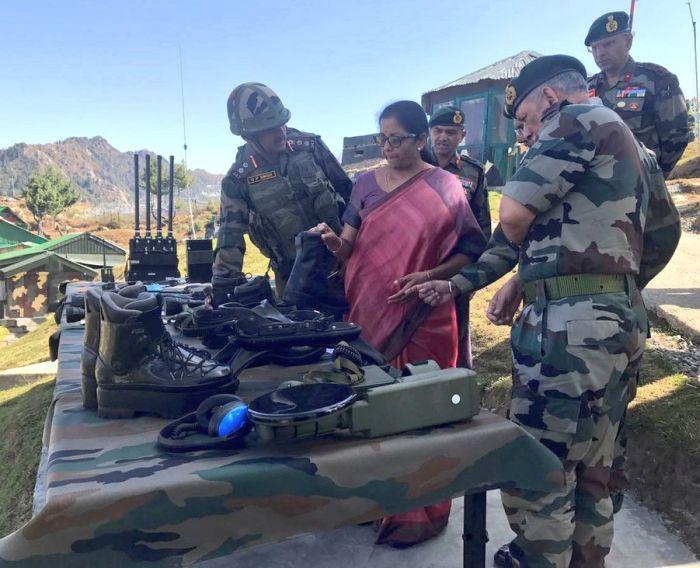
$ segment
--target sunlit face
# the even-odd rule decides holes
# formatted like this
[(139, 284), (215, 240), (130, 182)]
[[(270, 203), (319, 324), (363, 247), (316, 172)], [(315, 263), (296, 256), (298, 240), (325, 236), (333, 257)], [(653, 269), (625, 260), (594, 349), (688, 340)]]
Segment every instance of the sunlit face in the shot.
[(454, 155), (459, 144), (464, 139), (465, 133), (464, 128), (460, 126), (444, 125), (438, 125), (430, 128), (430, 133), (431, 145), (436, 156), (446, 157)]
[(624, 66), (629, 57), (629, 53), (632, 43), (632, 33), (621, 33), (614, 36), (597, 41), (592, 43), (589, 48), (598, 67), (604, 72), (616, 72)]
[(395, 118), (390, 117), (380, 120), (380, 134), (384, 137), (404, 137), (400, 142), (399, 147), (395, 147), (387, 140), (382, 147), (383, 154), (387, 160), (389, 167), (396, 169), (406, 169), (415, 165), (420, 159), (420, 151), (425, 144), (427, 137), (423, 134), (417, 137), (413, 136), (404, 129)]
[(268, 154), (273, 156), (285, 151), (287, 140), (286, 134), (287, 130), (286, 125), (282, 126), (260, 132), (252, 136), (259, 146)]
[(547, 100), (543, 97), (536, 97), (532, 98), (528, 98), (519, 105), (516, 112), (514, 121), (515, 125), (517, 141), (525, 145), (529, 148), (533, 146), (537, 141), (542, 125), (542, 115), (548, 106)]

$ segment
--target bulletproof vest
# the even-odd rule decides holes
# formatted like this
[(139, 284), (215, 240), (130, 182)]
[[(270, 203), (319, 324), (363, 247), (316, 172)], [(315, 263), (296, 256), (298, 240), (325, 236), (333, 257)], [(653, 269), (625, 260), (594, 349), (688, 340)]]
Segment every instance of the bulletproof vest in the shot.
[(315, 161), (312, 153), (314, 142), (313, 137), (301, 135), (288, 137), (291, 151), (282, 154), (276, 164), (256, 164), (253, 160), (247, 159), (248, 166), (244, 172), (246, 195), (250, 213), (249, 224), (249, 235), (252, 241), (271, 261), (275, 271), (287, 276), (291, 270), (296, 252), (294, 239), (297, 234), (310, 228), (323, 221), (339, 233), (341, 229), (339, 218), (341, 213), (342, 198), (336, 194), (322, 169)]

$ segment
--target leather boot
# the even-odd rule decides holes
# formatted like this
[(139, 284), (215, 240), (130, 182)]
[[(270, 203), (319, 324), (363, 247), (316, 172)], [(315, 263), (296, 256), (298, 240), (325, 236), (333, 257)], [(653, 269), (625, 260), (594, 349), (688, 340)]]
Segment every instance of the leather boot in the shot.
[(147, 298), (133, 300), (122, 307), (122, 302), (115, 293), (105, 292), (101, 299), (101, 324), (99, 349), (96, 367), (98, 416), (110, 418), (127, 418), (139, 413), (152, 413), (167, 418), (176, 418), (194, 410), (204, 399), (215, 394), (235, 392), (238, 382), (228, 366), (220, 365), (206, 356), (202, 351), (186, 347), (174, 341), (167, 332), (161, 318), (162, 298), (149, 294)]
[[(81, 356), (81, 389), (84, 407), (90, 409), (97, 409), (95, 367), (100, 339), (100, 299), (103, 293), (103, 288), (95, 286), (87, 289), (85, 296), (85, 317), (84, 346)], [(145, 292), (145, 286), (140, 282), (124, 286), (117, 290), (119, 296), (126, 299), (133, 299)]]

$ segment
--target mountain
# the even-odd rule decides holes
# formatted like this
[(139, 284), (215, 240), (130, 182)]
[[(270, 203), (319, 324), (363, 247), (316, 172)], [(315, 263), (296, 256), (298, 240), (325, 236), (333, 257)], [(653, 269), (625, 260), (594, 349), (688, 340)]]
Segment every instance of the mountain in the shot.
[[(116, 206), (132, 209), (134, 196), (133, 152), (120, 152), (100, 136), (90, 138), (74, 137), (51, 144), (32, 144), (18, 143), (6, 149), (0, 149), (0, 195), (19, 196), (21, 189), (34, 171), (47, 165), (52, 165), (60, 170), (73, 181), (84, 199), (92, 203), (100, 210), (112, 209)], [(201, 169), (189, 170), (195, 179), (192, 185), (192, 196), (199, 200), (207, 200), (219, 197), (222, 175), (213, 174)], [(139, 150), (141, 167), (143, 170), (144, 158), (149, 150)], [(167, 156), (164, 164), (167, 169)]]

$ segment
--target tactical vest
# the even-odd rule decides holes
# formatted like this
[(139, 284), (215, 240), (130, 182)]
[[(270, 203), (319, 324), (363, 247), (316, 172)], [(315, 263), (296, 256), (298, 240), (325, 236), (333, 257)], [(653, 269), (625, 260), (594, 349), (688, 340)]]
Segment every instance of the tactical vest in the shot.
[(275, 272), (286, 277), (291, 270), (296, 255), (294, 239), (297, 234), (309, 229), (323, 221), (339, 233), (341, 229), (340, 218), (343, 201), (336, 193), (323, 171), (313, 158), (314, 139), (309, 136), (300, 135), (288, 138), (290, 151), (282, 154), (276, 164), (264, 164), (248, 157), (238, 172), (245, 183), (244, 193), (249, 209), (249, 235), (253, 243), (270, 259)]

